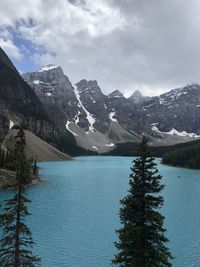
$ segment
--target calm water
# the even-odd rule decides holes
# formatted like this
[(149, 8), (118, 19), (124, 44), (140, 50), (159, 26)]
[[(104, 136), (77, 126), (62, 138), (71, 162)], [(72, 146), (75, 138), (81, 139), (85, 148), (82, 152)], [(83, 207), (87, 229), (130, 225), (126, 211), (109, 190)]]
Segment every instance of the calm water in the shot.
[[(41, 267), (108, 267), (115, 252), (113, 241), (116, 241), (115, 229), (120, 227), (118, 218), (119, 200), (127, 193), (131, 162), (133, 158), (123, 157), (79, 157), (74, 160), (63, 162), (40, 163), (43, 182), (28, 189), (28, 194), (32, 200), (31, 208), (32, 216), (29, 220), (29, 224), (32, 229), (34, 239), (37, 243), (34, 250), (42, 259)], [(173, 267), (196, 267), (200, 266), (200, 171), (189, 170), (185, 169), (168, 167), (160, 165), (159, 167), (160, 173), (164, 176), (163, 181), (167, 185), (163, 193), (165, 200), (165, 206), (162, 211), (166, 218), (167, 236), (171, 239), (169, 244), (172, 253), (176, 258), (173, 262)], [(0, 191), (0, 200), (7, 198), (12, 194), (8, 191)]]

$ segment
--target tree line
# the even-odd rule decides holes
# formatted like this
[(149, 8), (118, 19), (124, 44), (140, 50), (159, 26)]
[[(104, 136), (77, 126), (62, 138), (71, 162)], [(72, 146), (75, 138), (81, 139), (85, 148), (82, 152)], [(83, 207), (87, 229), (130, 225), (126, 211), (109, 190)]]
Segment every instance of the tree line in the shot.
[(171, 151), (163, 155), (162, 159), (162, 163), (174, 166), (186, 167), (187, 168), (200, 169), (200, 144), (198, 143), (195, 145), (188, 146), (184, 148), (180, 148), (173, 151)]

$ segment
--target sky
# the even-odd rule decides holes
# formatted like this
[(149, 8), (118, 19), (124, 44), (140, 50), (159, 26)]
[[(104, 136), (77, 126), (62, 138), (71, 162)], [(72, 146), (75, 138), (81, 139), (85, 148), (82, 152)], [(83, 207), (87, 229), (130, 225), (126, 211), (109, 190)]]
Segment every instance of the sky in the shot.
[(84, 78), (88, 80), (97, 80), (103, 92), (108, 93), (117, 89), (127, 96), (131, 95), (135, 90), (139, 90), (145, 95), (158, 95), (171, 89), (184, 86), (191, 83), (200, 83), (200, 0), (195, 0), (84, 0), (0, 0), (0, 45), (8, 55), (20, 72), (34, 71), (47, 64), (55, 64), (62, 67), (65, 73), (74, 84)]

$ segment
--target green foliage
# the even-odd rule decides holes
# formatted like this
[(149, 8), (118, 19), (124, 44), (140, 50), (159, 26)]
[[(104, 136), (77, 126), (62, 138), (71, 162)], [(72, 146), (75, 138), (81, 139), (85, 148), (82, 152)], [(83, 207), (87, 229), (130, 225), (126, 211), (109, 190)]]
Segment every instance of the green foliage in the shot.
[(33, 246), (33, 242), (30, 229), (25, 223), (25, 218), (30, 215), (27, 208), (27, 204), (31, 202), (25, 195), (25, 187), (30, 181), (31, 172), (30, 163), (26, 158), (25, 151), (25, 144), (26, 146), (24, 127), (20, 126), (17, 133), (15, 147), (14, 151), (15, 155), (15, 162), (17, 186), (16, 191), (13, 198), (5, 201), (5, 204), (2, 213), (0, 217), (0, 221), (2, 230), (2, 237), (0, 241), (0, 266), (5, 267), (13, 266), (16, 267), (23, 267), (21, 266), (33, 267), (37, 266), (40, 260), (39, 258), (32, 255), (31, 247)]
[(112, 263), (124, 267), (167, 267), (172, 266), (170, 262), (172, 258), (169, 250), (164, 244), (169, 241), (164, 234), (166, 230), (163, 228), (164, 218), (157, 210), (163, 206), (163, 197), (159, 195), (164, 186), (161, 183), (161, 177), (158, 173), (154, 160), (150, 155), (149, 149), (147, 144), (147, 140), (144, 136), (140, 145), (139, 154), (140, 155), (133, 163), (132, 172), (130, 176), (130, 187), (128, 195), (121, 200), (120, 219), (123, 226), (121, 229), (117, 230), (119, 241), (114, 243), (119, 251)]
[(200, 169), (200, 144), (197, 143), (196, 145), (193, 145), (178, 149), (175, 150), (167, 153), (163, 155), (162, 162), (164, 164), (168, 164), (168, 165), (184, 167), (196, 169)]
[[(165, 154), (172, 151), (182, 148), (190, 147), (191, 146), (196, 145), (200, 145), (200, 140), (196, 140), (190, 142), (182, 143), (174, 145), (164, 146), (151, 146), (150, 149), (151, 152), (154, 157), (161, 157)], [(117, 144), (115, 149), (107, 153), (104, 153), (104, 155), (125, 156), (137, 156), (139, 145), (138, 143), (132, 143), (128, 142), (128, 143), (121, 144)]]

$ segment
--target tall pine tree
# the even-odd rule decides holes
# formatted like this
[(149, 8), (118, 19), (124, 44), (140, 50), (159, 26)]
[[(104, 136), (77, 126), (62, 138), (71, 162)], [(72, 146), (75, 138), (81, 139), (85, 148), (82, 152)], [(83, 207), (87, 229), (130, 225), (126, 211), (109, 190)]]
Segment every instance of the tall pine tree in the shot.
[(139, 157), (133, 161), (132, 173), (130, 176), (130, 185), (129, 194), (121, 200), (120, 218), (122, 225), (121, 229), (117, 230), (119, 241), (114, 243), (119, 251), (118, 253), (112, 261), (113, 264), (117, 264), (121, 267), (169, 267), (173, 265), (169, 262), (172, 258), (170, 251), (165, 245), (168, 240), (165, 236), (165, 230), (163, 226), (164, 222), (164, 217), (159, 213), (158, 209), (162, 207), (163, 203), (163, 197), (159, 195), (164, 186), (160, 183), (162, 178), (159, 174), (154, 159), (150, 156), (150, 152), (147, 144), (148, 140), (143, 136), (139, 151)]
[(33, 246), (33, 242), (31, 232), (29, 227), (25, 224), (25, 220), (26, 216), (30, 215), (27, 208), (27, 204), (31, 202), (25, 195), (25, 188), (27, 184), (30, 180), (30, 164), (26, 157), (25, 152), (25, 148), (26, 144), (24, 127), (25, 126), (21, 125), (18, 130), (16, 137), (16, 141), (14, 153), (15, 154), (16, 179), (17, 183), (16, 192), (13, 198), (9, 200), (5, 201), (5, 205), (1, 217), (2, 237), (0, 241), (0, 266), (5, 267), (23, 267), (21, 266), (33, 267), (37, 266), (40, 260), (39, 258), (32, 255), (31, 247)]

